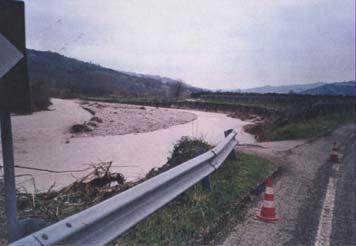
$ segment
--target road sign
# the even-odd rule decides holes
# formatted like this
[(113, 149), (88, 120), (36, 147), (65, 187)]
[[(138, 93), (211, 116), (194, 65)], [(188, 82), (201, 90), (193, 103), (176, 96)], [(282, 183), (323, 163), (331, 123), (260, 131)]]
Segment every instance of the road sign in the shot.
[(26, 52), (25, 37), (25, 27), (24, 4), (22, 1), (6, 1), (0, 0), (0, 110), (19, 113), (31, 113), (31, 108), (30, 91), (28, 78)]
[(22, 53), (13, 45), (0, 33), (0, 78), (1, 78), (12, 68), (24, 57)]

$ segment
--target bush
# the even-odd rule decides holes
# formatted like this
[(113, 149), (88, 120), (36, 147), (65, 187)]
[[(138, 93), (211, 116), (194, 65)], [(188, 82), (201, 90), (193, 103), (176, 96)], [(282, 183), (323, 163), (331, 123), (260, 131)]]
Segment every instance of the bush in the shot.
[(171, 153), (171, 157), (169, 157), (166, 164), (159, 168), (155, 168), (150, 170), (146, 176), (146, 178), (150, 178), (155, 176), (172, 168), (185, 162), (206, 152), (213, 147), (207, 143), (207, 142), (201, 139), (192, 138), (187, 136), (184, 136), (175, 144)]
[(174, 146), (171, 156), (168, 160), (167, 164), (169, 164), (171, 168), (172, 167), (176, 166), (206, 152), (213, 147), (210, 145), (205, 141), (201, 139), (192, 138), (187, 136), (183, 136)]

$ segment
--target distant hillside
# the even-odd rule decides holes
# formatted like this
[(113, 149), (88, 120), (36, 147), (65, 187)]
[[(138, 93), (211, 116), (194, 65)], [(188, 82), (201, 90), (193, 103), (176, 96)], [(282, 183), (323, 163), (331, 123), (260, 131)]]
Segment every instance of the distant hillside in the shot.
[(322, 82), (307, 84), (300, 84), (280, 86), (267, 86), (259, 87), (248, 89), (240, 90), (240, 92), (251, 93), (258, 93), (262, 94), (273, 93), (284, 94), (291, 93), (310, 95), (332, 95), (351, 96), (355, 96), (355, 81), (349, 81), (347, 82), (342, 82), (326, 83)]
[(53, 95), (66, 97), (82, 95), (91, 96), (106, 96), (110, 95), (133, 96), (159, 96), (174, 97), (189, 94), (200, 90), (181, 81), (162, 77), (122, 72), (63, 56), (58, 53), (28, 50), (28, 63), (30, 80), (32, 84), (46, 84), (52, 96)]
[(328, 95), (349, 96), (355, 96), (355, 81), (349, 81), (347, 82), (343, 82), (327, 84), (314, 88), (303, 91), (301, 94), (308, 95)]
[(254, 93), (262, 93), (260, 94), (275, 93), (284, 94), (292, 92), (295, 93), (299, 93), (306, 90), (325, 85), (325, 83), (321, 82), (317, 82), (319, 83), (305, 84), (299, 84), (280, 86), (266, 86), (240, 90), (241, 92)]

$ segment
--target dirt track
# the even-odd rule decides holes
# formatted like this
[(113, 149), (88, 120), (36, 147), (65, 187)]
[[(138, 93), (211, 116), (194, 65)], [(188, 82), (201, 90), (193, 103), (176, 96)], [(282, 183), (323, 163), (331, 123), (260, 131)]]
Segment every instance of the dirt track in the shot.
[[(306, 142), (290, 142), (260, 143), (259, 146), (241, 146), (239, 150), (256, 153), (264, 157), (270, 159), (283, 168), (282, 175), (274, 184), (275, 198), (275, 204), (280, 221), (274, 224), (267, 224), (254, 219), (260, 210), (261, 204), (261, 199), (253, 204), (248, 210), (243, 220), (232, 229), (230, 235), (220, 244), (225, 245), (314, 245), (314, 241), (318, 226), (321, 208), (325, 194), (328, 179), (332, 171), (331, 165), (328, 161), (330, 151), (334, 142), (336, 142), (346, 155), (354, 156), (355, 148), (344, 148), (347, 143), (355, 142), (354, 125), (349, 125), (338, 129), (328, 135), (317, 140)], [(348, 189), (350, 194), (340, 194), (341, 190), (339, 188), (337, 195), (345, 197), (355, 197), (353, 189)], [(349, 184), (354, 180), (353, 174), (347, 179)], [(354, 201), (349, 199), (347, 207), (351, 205), (355, 206)], [(354, 235), (348, 237), (354, 245)], [(341, 200), (335, 207), (343, 207)], [(337, 231), (333, 229), (333, 237), (336, 237)], [(345, 223), (345, 221), (339, 219), (340, 223)], [(354, 225), (353, 218), (350, 223)], [(344, 244), (331, 244), (334, 245), (346, 245)], [(333, 225), (334, 228), (340, 225)]]

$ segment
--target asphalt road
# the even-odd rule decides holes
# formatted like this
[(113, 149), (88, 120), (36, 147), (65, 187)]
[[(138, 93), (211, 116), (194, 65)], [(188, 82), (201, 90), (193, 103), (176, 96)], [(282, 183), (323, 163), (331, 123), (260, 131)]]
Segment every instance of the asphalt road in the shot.
[[(293, 245), (355, 245), (355, 133), (354, 124), (338, 129), (327, 136), (313, 141), (306, 142), (291, 149), (278, 154), (276, 160), (283, 168), (282, 176), (274, 183), (275, 205), (280, 220), (274, 224), (261, 222), (255, 219), (260, 210), (262, 199), (252, 204), (245, 216), (231, 231), (230, 235), (220, 245)], [(329, 155), (334, 141), (338, 144), (340, 153), (343, 157), (337, 165), (329, 161)]]
[(355, 222), (355, 210), (356, 206), (355, 201), (355, 138), (353, 138), (347, 145), (345, 150), (343, 151), (345, 155), (343, 160), (340, 166), (340, 175), (336, 189), (336, 194), (333, 225), (332, 228), (331, 241), (331, 245), (355, 245), (356, 240), (355, 229), (356, 231)]

